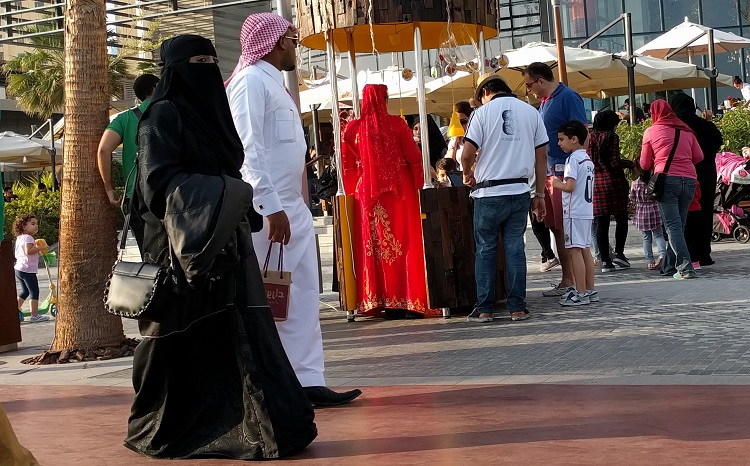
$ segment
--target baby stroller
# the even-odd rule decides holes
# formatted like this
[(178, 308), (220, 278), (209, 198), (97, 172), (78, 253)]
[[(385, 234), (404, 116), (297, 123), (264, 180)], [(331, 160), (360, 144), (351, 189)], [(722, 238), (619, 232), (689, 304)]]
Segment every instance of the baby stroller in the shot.
[(718, 177), (716, 195), (712, 241), (719, 241), (726, 236), (732, 236), (737, 242), (746, 243), (750, 241), (750, 216), (742, 206), (750, 206), (750, 160), (729, 152), (717, 153), (716, 162)]

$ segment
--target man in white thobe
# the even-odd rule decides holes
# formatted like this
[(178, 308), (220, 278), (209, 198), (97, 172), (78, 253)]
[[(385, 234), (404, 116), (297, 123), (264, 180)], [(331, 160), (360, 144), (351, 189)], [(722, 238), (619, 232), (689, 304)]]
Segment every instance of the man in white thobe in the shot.
[(281, 71), (293, 71), (296, 65), (297, 29), (277, 14), (262, 13), (249, 16), (244, 23), (240, 37), (242, 55), (233, 74), (226, 83), (233, 119), (244, 146), (245, 158), (241, 171), (244, 180), (253, 186), (254, 209), (266, 218), (263, 230), (253, 234), (253, 242), (259, 261), (263, 261), (271, 245), (271, 264), (277, 264), (281, 243), (284, 249), (283, 269), (292, 273), (288, 319), (276, 324), (283, 346), (300, 382), (313, 406), (333, 406), (348, 403), (361, 394), (359, 390), (337, 393), (325, 387), (322, 337), (319, 319), (318, 263), (312, 215), (304, 200), (301, 182), (305, 173), (305, 157), (307, 149), (298, 108), (285, 86)]

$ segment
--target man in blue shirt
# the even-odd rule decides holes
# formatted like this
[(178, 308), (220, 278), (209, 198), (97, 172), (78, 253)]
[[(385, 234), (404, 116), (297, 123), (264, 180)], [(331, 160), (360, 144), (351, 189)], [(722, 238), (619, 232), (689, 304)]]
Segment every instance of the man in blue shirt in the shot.
[[(550, 141), (556, 141), (558, 128), (564, 123), (573, 120), (578, 120), (587, 125), (587, 118), (583, 100), (576, 92), (556, 80), (550, 67), (544, 63), (536, 62), (529, 65), (523, 72), (526, 89), (542, 101), (539, 111), (542, 116)], [(565, 245), (561, 191), (552, 189), (552, 176), (562, 177), (564, 173), (565, 162), (568, 155), (556, 144), (550, 143), (548, 147), (547, 159), (548, 175), (545, 200), (547, 204), (545, 222), (546, 226), (551, 229), (554, 235), (562, 271), (562, 278), (560, 284), (542, 294), (552, 298), (561, 296), (571, 289), (574, 283), (572, 266)]]

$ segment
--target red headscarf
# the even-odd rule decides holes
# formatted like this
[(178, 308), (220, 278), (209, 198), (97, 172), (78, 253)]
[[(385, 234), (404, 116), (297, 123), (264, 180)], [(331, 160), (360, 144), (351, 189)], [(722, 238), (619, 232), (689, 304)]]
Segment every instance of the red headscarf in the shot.
[(406, 125), (400, 118), (389, 115), (387, 110), (386, 99), (388, 95), (387, 86), (379, 84), (373, 85), (369, 84), (364, 87), (361, 116), (358, 127), (358, 148), (362, 171), (362, 182), (360, 187), (363, 191), (362, 199), (368, 206), (374, 203), (380, 194), (391, 192), (399, 194), (398, 179), (389, 168), (402, 159), (401, 143), (396, 139), (396, 135), (392, 129), (394, 119), (398, 119), (401, 124)]
[(653, 125), (662, 125), (689, 132), (694, 134), (693, 130), (675, 115), (675, 114), (667, 101), (663, 99), (657, 99), (652, 102), (650, 106), (650, 112), (652, 117)]

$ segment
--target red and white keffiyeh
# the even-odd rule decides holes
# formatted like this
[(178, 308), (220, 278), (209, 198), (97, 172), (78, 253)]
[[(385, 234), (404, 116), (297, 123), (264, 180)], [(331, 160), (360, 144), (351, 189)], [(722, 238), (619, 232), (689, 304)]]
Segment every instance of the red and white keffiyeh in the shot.
[(274, 13), (257, 13), (247, 17), (240, 32), (241, 54), (237, 65), (229, 79), (225, 82), (225, 86), (228, 85), (232, 78), (243, 69), (257, 62), (272, 51), (279, 40), (291, 27), (295, 34), (298, 34), (298, 29), (288, 21), (282, 17)]

